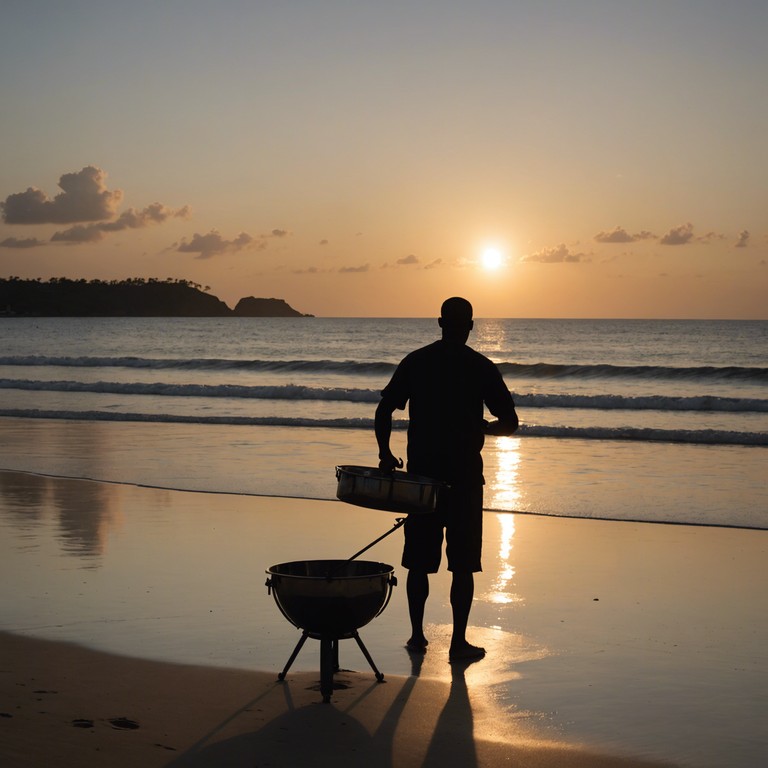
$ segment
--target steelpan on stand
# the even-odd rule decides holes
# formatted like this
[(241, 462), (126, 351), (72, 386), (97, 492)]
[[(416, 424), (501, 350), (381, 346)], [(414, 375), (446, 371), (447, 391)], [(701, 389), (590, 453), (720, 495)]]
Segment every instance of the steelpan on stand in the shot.
[[(321, 641), (321, 675), (320, 688), (324, 703), (329, 702), (333, 689), (333, 674), (338, 671), (338, 642), (342, 639), (354, 639), (373, 670), (377, 681), (382, 682), (385, 676), (378, 670), (357, 630), (381, 614), (389, 602), (393, 588), (397, 583), (392, 566), (382, 563), (356, 560), (357, 557), (403, 525), (406, 517), (398, 518), (392, 528), (346, 560), (307, 560), (282, 563), (268, 568), (266, 586), (284, 617), (303, 633), (278, 679), (283, 680), (308, 637)], [(353, 505), (406, 514), (422, 514), (434, 511), (441, 482), (406, 472), (384, 472), (376, 468), (353, 466), (338, 466), (336, 470), (337, 484), (337, 498)]]

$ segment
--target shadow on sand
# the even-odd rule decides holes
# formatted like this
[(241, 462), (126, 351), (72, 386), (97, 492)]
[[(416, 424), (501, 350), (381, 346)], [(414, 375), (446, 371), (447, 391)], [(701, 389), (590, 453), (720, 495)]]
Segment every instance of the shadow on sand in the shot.
[[(473, 731), (473, 714), (464, 674), (467, 665), (452, 665), (452, 681), (446, 698), (444, 688), (419, 679), (423, 656), (412, 655), (412, 676), (383, 688), (378, 682), (361, 689), (344, 677), (344, 671), (336, 678), (337, 694), (330, 705), (316, 701), (300, 706), (294, 704), (293, 682), (276, 683), (275, 687), (248, 703), (214, 728), (185, 753), (168, 764), (168, 768), (200, 768), (211, 766), (242, 767), (311, 765), (320, 768), (325, 766), (358, 765), (368, 768), (390, 768), (395, 765), (428, 768), (460, 765), (464, 768), (478, 768)], [(266, 715), (262, 726), (245, 732), (229, 735), (237, 722), (252, 717), (254, 713), (278, 713), (271, 719)], [(306, 698), (305, 690), (318, 688), (312, 685), (296, 693), (297, 697)], [(430, 696), (422, 696), (421, 687), (429, 688)], [(433, 695), (438, 689), (443, 692), (442, 699)]]

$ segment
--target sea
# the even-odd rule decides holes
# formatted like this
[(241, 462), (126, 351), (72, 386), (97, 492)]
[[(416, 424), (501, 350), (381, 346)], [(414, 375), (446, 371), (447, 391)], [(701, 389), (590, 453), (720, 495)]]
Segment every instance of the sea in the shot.
[[(337, 465), (376, 466), (377, 459), (372, 417), (381, 392), (402, 356), (440, 336), (436, 319), (326, 318), (1, 318), (0, 328), (0, 469), (194, 491), (323, 499), (335, 499)], [(522, 427), (514, 437), (487, 438), (485, 449), (485, 507), (491, 511), (697, 525), (768, 528), (768, 321), (495, 319), (477, 319), (468, 344), (495, 361), (516, 401)], [(394, 453), (405, 456), (406, 411), (395, 413)]]

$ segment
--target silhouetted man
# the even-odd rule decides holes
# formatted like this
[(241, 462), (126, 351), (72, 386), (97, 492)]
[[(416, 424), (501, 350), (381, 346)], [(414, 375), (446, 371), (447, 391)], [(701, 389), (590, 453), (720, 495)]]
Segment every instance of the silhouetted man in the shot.
[[(510, 435), (517, 430), (518, 420), (513, 399), (497, 368), (490, 360), (466, 345), (473, 324), (471, 303), (455, 296), (444, 301), (438, 322), (442, 330), (442, 339), (409, 354), (402, 360), (382, 394), (375, 416), (375, 432), (379, 450), (379, 468), (392, 471), (399, 464), (390, 448), (392, 413), (410, 404), (407, 452), (409, 472), (445, 481), (450, 487), (439, 491), (436, 513), (409, 516), (404, 526), (405, 538), (402, 565), (408, 570), (407, 591), (412, 631), (406, 647), (411, 651), (424, 652), (428, 643), (423, 631), (424, 610), (429, 591), (429, 574), (437, 572), (440, 565), (444, 531), (448, 569), (452, 572), (451, 601), (454, 624), (448, 659), (455, 661), (481, 658), (486, 650), (468, 643), (465, 635), (474, 592), (474, 573), (481, 570), (483, 480), (481, 451), (485, 434)], [(484, 405), (498, 420), (490, 423), (484, 420)]]

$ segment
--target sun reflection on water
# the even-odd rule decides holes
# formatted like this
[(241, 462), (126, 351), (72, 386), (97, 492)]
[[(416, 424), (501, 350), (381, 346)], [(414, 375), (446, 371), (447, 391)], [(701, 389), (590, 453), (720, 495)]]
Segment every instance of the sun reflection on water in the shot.
[(508, 436), (495, 438), (495, 459), (497, 464), (495, 473), (490, 479), (488, 490), (488, 506), (493, 509), (508, 511), (515, 511), (519, 509), (522, 496), (519, 479), (519, 474), (521, 458), (520, 447), (520, 438)]
[[(517, 509), (522, 495), (519, 485), (520, 439), (513, 437), (498, 437), (495, 445), (497, 466), (495, 475), (491, 478), (489, 500), (492, 509), (513, 511)], [(501, 529), (499, 542), (498, 567), (489, 598), (491, 602), (498, 604), (507, 604), (519, 602), (523, 599), (513, 591), (515, 572), (512, 557), (515, 529), (515, 515), (502, 513), (496, 515)]]
[(522, 598), (512, 591), (516, 571), (511, 558), (514, 544), (515, 522), (514, 515), (501, 513), (497, 517), (501, 530), (499, 542), (498, 568), (488, 597), (490, 601), (496, 604), (507, 604), (521, 602)]

